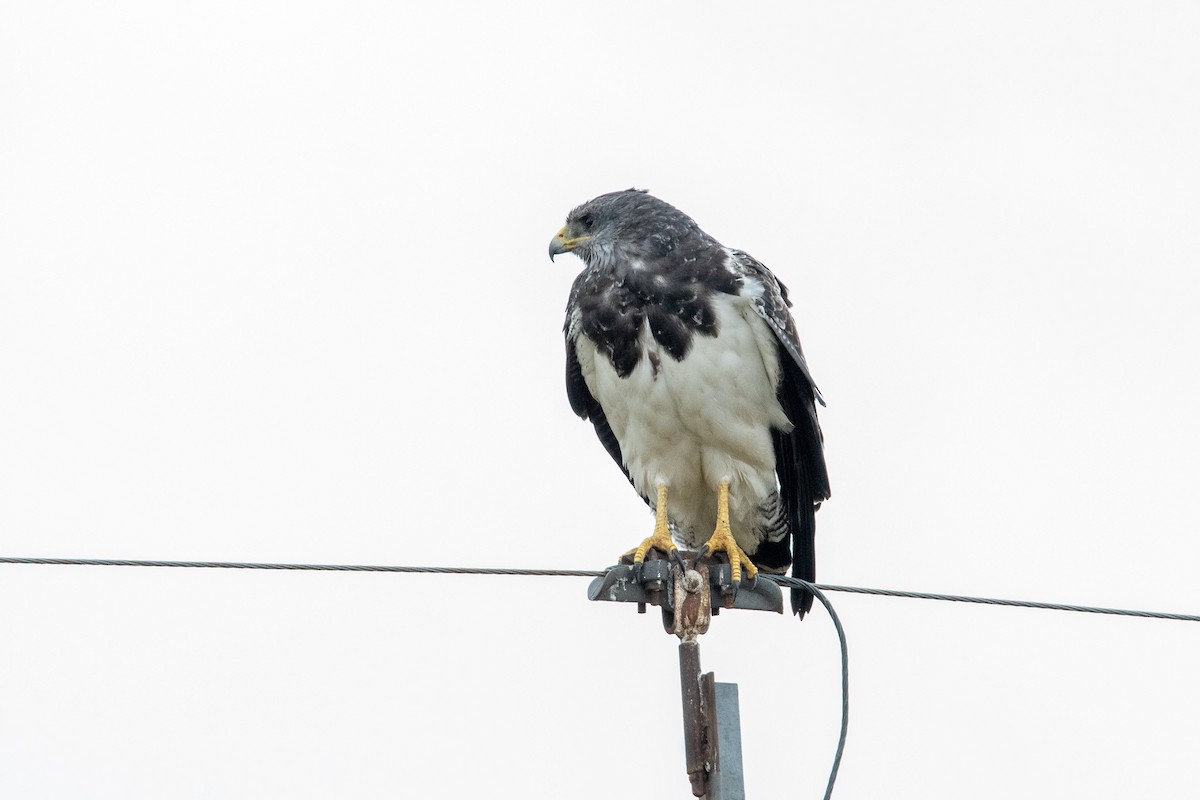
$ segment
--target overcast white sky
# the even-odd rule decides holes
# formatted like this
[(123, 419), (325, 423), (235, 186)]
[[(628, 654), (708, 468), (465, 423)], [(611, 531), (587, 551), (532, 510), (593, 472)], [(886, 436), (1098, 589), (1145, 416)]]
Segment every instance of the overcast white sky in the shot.
[[(830, 405), (823, 415), (834, 495), (817, 519), (822, 582), (1200, 612), (1200, 276), (1200, 7), (1191, 2), (487, 3), (155, 2), (6, 2), (0, 12), (0, 555), (600, 568), (649, 531), (651, 517), (564, 397), (561, 318), (576, 259), (546, 260), (546, 244), (572, 206), (603, 191), (643, 186), (686, 211), (721, 242), (750, 251), (789, 284), (810, 365)], [(675, 644), (653, 615), (585, 600), (586, 580), (0, 566), (0, 796), (18, 798), (686, 797)], [(851, 641), (852, 719), (838, 798), (1183, 797), (1200, 782), (1200, 626), (835, 595)], [(824, 613), (805, 620), (743, 611), (720, 616), (702, 642), (703, 666), (739, 686), (749, 796), (819, 798), (839, 722), (836, 639)]]

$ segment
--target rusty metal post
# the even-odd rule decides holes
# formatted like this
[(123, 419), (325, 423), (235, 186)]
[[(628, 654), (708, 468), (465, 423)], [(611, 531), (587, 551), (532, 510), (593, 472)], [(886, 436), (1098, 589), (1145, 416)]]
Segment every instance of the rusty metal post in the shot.
[(699, 648), (695, 640), (680, 642), (679, 649), (680, 673), (684, 730), (685, 762), (692, 793), (696, 797), (703, 797), (707, 792), (708, 775), (705, 755), (707, 726), (704, 722), (701, 694)]
[(693, 796), (703, 797), (707, 792), (708, 774), (711, 767), (708, 727), (702, 695), (698, 636), (707, 631), (711, 618), (711, 597), (707, 566), (701, 563), (685, 572), (675, 565), (672, 569), (675, 601), (674, 632), (680, 639), (679, 654), (686, 765)]
[[(589, 600), (636, 602), (643, 613), (647, 604), (661, 606), (664, 628), (680, 639), (679, 656), (686, 767), (693, 795), (708, 800), (744, 800), (737, 684), (717, 684), (712, 673), (701, 674), (698, 637), (707, 631), (711, 620), (722, 607), (783, 611), (782, 594), (773, 582), (761, 580), (732, 592), (729, 564), (698, 557), (698, 552), (680, 552), (680, 559), (655, 558), (639, 565), (623, 564), (611, 568), (591, 582), (588, 592)], [(713, 596), (720, 598), (714, 609)]]

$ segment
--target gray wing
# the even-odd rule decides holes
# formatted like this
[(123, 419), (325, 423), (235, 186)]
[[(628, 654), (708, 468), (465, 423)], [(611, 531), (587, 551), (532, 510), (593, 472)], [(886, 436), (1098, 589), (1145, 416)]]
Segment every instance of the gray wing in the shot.
[[(787, 357), (781, 357), (781, 379), (776, 395), (793, 426), (791, 431), (772, 430), (776, 460), (776, 470), (792, 540), (792, 576), (815, 583), (815, 513), (821, 502), (830, 497), (830, 485), (823, 453), (823, 438), (816, 412), (816, 403), (825, 403), (811, 376), (798, 339), (786, 289), (765, 266), (744, 252), (730, 251), (734, 262), (744, 277), (762, 284), (765, 291), (753, 301), (756, 311), (767, 322)], [(814, 598), (808, 591), (792, 590), (792, 608), (802, 617), (810, 609)]]

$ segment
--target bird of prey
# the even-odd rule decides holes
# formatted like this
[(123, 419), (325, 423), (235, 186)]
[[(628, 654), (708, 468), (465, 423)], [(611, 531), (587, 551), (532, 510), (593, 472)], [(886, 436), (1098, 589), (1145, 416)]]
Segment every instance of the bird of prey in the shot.
[[(573, 284), (566, 312), (566, 384), (571, 407), (581, 418), (591, 421), (602, 444), (656, 514), (654, 533), (632, 552), (634, 563), (642, 563), (650, 547), (672, 555), (679, 543), (708, 555), (720, 551), (728, 555), (734, 584), (762, 570), (781, 575), (791, 563), (793, 576), (815, 581), (815, 513), (830, 491), (815, 403), (825, 404), (811, 377), (790, 312), (787, 290), (768, 269), (745, 252), (724, 247), (681, 211), (644, 191), (632, 189), (601, 195), (573, 209), (549, 246), (550, 257), (571, 251), (586, 265)], [(802, 618), (812, 605), (811, 592), (792, 592), (792, 609)]]

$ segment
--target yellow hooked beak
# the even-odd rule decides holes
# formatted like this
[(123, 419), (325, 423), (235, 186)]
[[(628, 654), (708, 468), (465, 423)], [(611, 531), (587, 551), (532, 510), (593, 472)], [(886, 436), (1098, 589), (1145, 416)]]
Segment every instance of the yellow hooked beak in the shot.
[(553, 262), (555, 255), (574, 250), (578, 244), (591, 238), (589, 235), (579, 236), (572, 236), (572, 232), (569, 225), (561, 228), (550, 242), (549, 249), (550, 258)]

